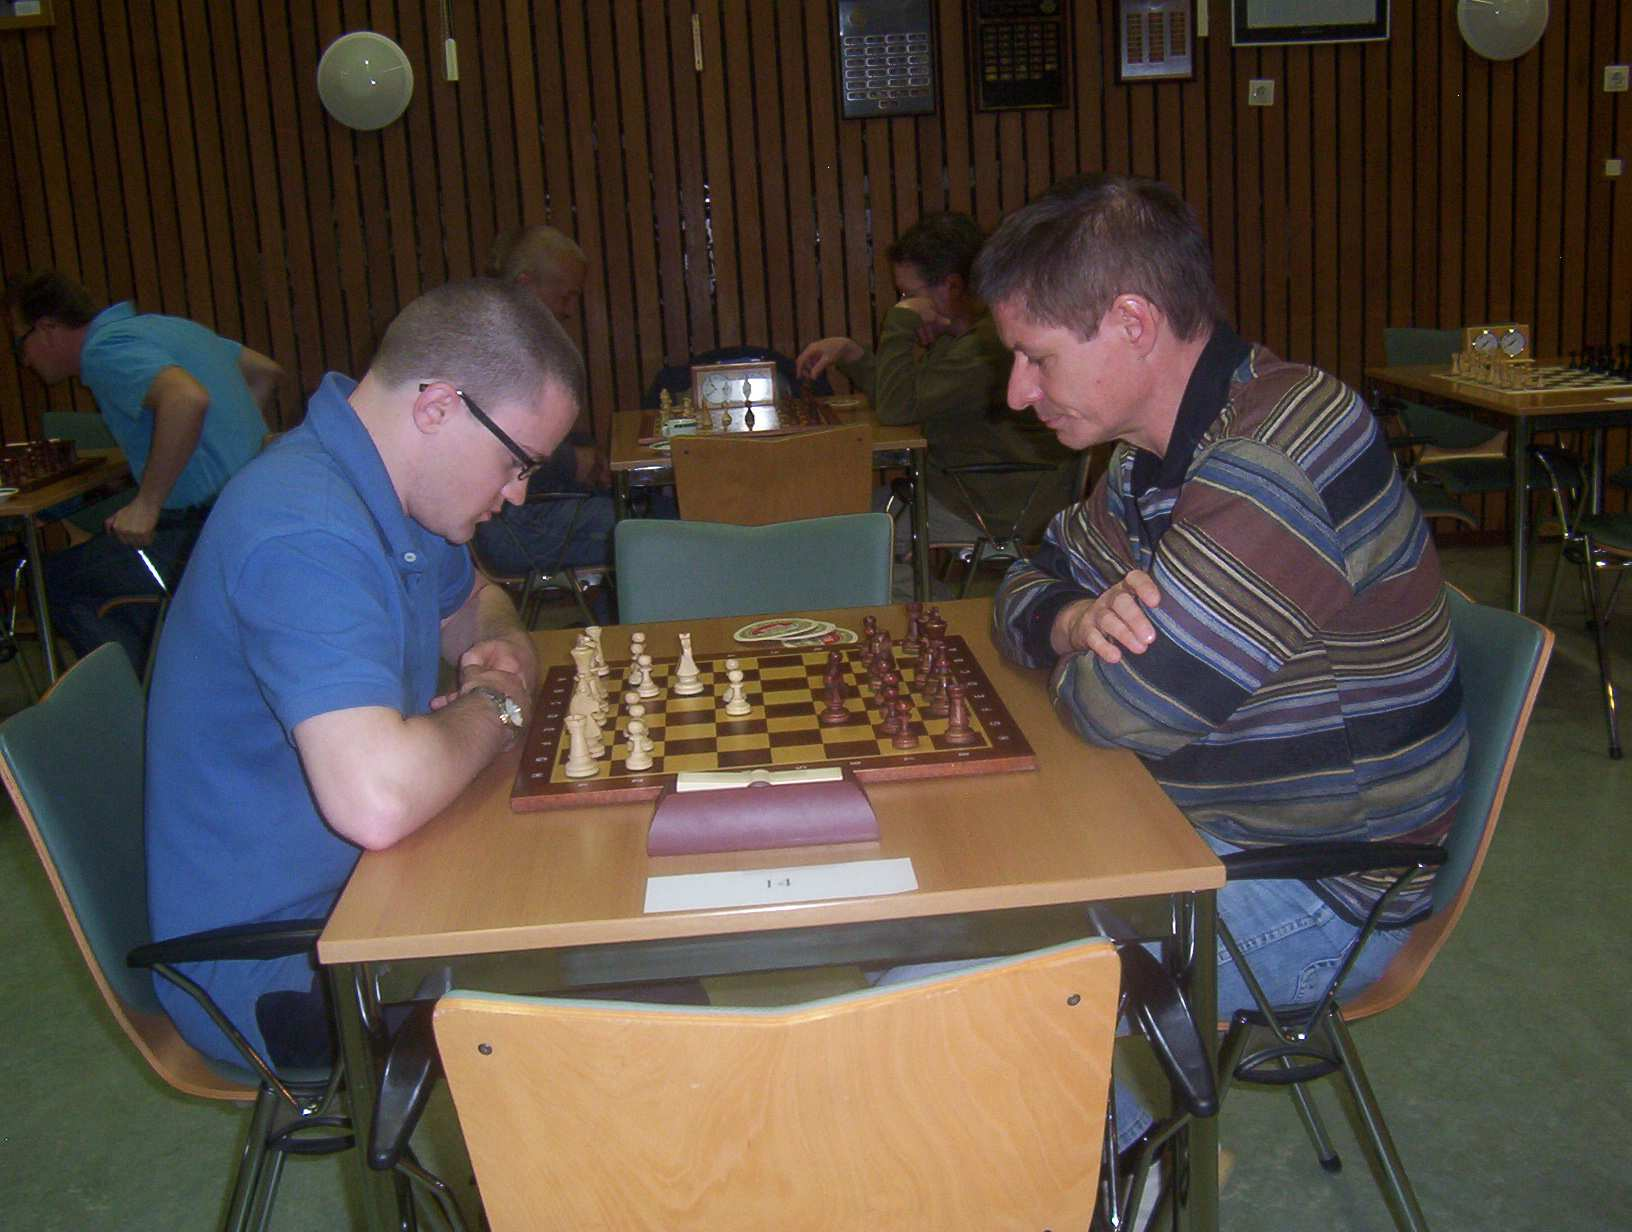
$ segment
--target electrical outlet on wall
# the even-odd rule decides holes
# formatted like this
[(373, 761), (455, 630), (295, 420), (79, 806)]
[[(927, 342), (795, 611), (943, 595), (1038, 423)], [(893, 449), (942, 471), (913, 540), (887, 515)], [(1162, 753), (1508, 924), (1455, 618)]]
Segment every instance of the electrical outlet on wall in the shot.
[(1249, 79), (1248, 106), (1267, 107), (1274, 105), (1275, 83), (1273, 79)]
[(1605, 92), (1627, 92), (1629, 88), (1629, 79), (1632, 79), (1632, 66), (1624, 65), (1607, 65), (1604, 70), (1604, 81), (1603, 88)]

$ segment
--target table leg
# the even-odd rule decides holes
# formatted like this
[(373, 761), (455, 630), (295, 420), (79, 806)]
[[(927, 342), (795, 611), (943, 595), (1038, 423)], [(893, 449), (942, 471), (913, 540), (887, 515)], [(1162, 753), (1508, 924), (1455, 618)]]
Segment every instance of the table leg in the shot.
[(629, 515), (630, 477), (628, 471), (615, 471), (613, 475), (612, 491), (615, 521), (625, 520)]
[(1511, 606), (1513, 611), (1521, 615), (1526, 611), (1528, 571), (1528, 545), (1530, 514), (1529, 499), (1529, 466), (1530, 424), (1524, 416), (1514, 416), (1510, 433), (1513, 472), (1511, 546)]
[(368, 1232), (396, 1232), (403, 1227), (413, 1227), (410, 1197), (406, 1224), (400, 1205), (403, 1187), (395, 1173), (372, 1170), (367, 1164), (367, 1150), (380, 1083), (381, 1049), (375, 1043), (379, 1015), (369, 990), (366, 967), (359, 965), (339, 965), (329, 968), (331, 994), (336, 1010), (340, 1055), (346, 1067), (349, 1113), (356, 1145), (350, 1154), (361, 1185), (362, 1225)]
[[(1216, 894), (1210, 891), (1193, 895), (1182, 910), (1174, 945), (1183, 964), (1184, 987), (1210, 1065), (1216, 1073), (1218, 1048)], [(1219, 1143), (1218, 1117), (1193, 1119), (1175, 1142), (1175, 1225), (1189, 1232), (1217, 1232), (1219, 1225), (1218, 1155)]]
[(929, 522), (927, 480), (927, 448), (912, 448), (910, 452), (910, 469), (913, 488), (913, 506), (912, 510), (913, 546), (914, 598), (920, 602), (927, 602), (930, 598), (929, 573)]
[(59, 669), (47, 598), (43, 564), (44, 558), (39, 539), (39, 529), (33, 516), (22, 517), (26, 555), (28, 561), (36, 627), (42, 650), (48, 683), (54, 683), (58, 679)]

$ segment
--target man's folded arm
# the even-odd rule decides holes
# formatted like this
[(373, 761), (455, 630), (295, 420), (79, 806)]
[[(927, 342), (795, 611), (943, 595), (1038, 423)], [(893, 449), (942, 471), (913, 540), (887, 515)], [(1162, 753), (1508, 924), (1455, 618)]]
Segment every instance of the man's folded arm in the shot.
[(390, 847), (440, 813), (511, 740), (487, 697), (468, 693), (434, 713), (406, 717), (387, 707), (369, 706), (329, 712), (308, 718), (294, 727), (295, 742), (321, 814), (330, 826), (343, 837), (371, 851)]

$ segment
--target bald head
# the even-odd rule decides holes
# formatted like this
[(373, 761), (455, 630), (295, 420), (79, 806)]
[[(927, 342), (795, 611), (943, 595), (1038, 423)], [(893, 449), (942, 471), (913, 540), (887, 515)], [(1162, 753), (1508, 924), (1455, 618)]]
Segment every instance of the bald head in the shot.
[(587, 260), (581, 246), (552, 226), (535, 225), (507, 233), (497, 240), (490, 255), (487, 271), (489, 276), (525, 286), (564, 324), (575, 316), (587, 273)]

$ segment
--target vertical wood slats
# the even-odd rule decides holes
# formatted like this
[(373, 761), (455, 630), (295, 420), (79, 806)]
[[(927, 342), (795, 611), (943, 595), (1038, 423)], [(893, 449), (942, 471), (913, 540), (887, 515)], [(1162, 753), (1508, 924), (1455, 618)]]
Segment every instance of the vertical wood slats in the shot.
[[(596, 420), (637, 399), (658, 365), (718, 346), (757, 342), (793, 354), (810, 338), (838, 332), (869, 339), (894, 292), (885, 249), (922, 211), (968, 210), (988, 227), (1062, 174), (1101, 168), (1161, 175), (1184, 191), (1212, 236), (1222, 297), (1242, 332), (1363, 386), (1387, 325), (1528, 319), (1544, 356), (1632, 337), (1632, 188), (1601, 176), (1602, 157), (1631, 154), (1632, 96), (1601, 93), (1602, 64), (1632, 59), (1632, 17), (1614, 0), (1558, 6), (1540, 47), (1513, 63), (1487, 63), (1463, 48), (1450, 4), (1397, 0), (1387, 44), (1232, 49), (1223, 0), (1211, 0), (1213, 37), (1198, 42), (1193, 80), (1117, 85), (1113, 0), (1081, 0), (1072, 8), (1070, 105), (1047, 113), (986, 113), (974, 109), (966, 4), (936, 5), (940, 107), (927, 117), (842, 121), (830, 0), (521, 0), (452, 6), (462, 80), (444, 80), (442, 0), (295, 0), (290, 4), (110, 1), (58, 7), (56, 26), (0, 35), (0, 273), (53, 264), (78, 274), (96, 297), (194, 316), (276, 357), (296, 374), (277, 409), (291, 423), (326, 369), (360, 370), (400, 304), (431, 285), (480, 270), (499, 231), (547, 221), (576, 236), (591, 256), (590, 284), (576, 334), (585, 345)], [(345, 131), (321, 110), (312, 81), (320, 52), (341, 31), (369, 26), (398, 39), (415, 65), (417, 94), (404, 120), (376, 134)], [(92, 405), (78, 387), (47, 392), (0, 357), (0, 419), (9, 438), (23, 435), (45, 405)], [(1248, 77), (1276, 80), (1276, 107), (1245, 107)], [(693, 68), (692, 17), (702, 28), (704, 71)], [(1612, 464), (1632, 456), (1624, 431), (1611, 439)], [(1500, 501), (1488, 501), (1486, 525), (1502, 524)]]

